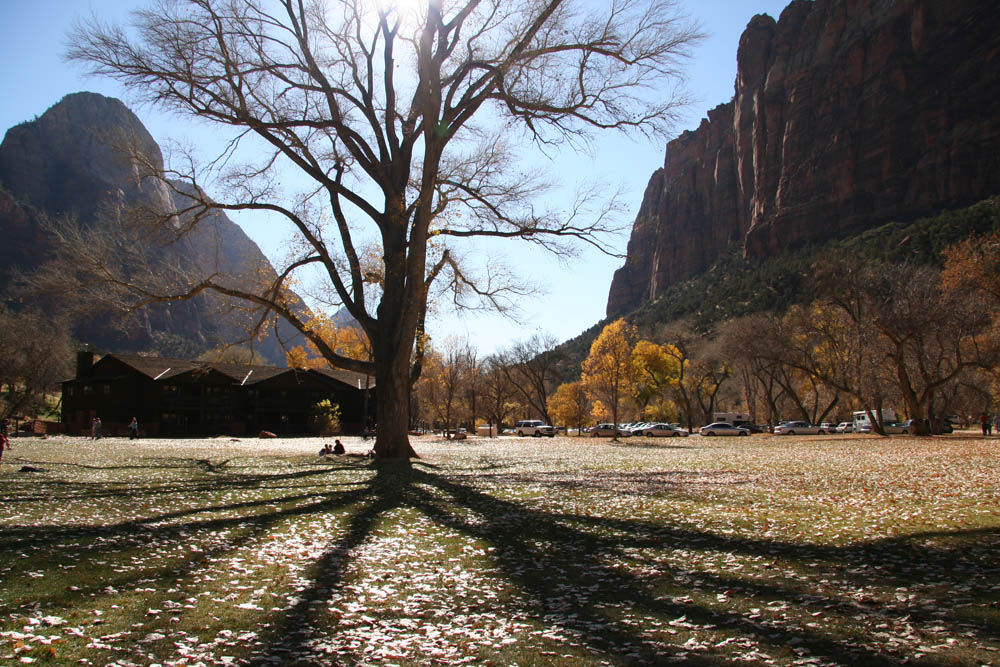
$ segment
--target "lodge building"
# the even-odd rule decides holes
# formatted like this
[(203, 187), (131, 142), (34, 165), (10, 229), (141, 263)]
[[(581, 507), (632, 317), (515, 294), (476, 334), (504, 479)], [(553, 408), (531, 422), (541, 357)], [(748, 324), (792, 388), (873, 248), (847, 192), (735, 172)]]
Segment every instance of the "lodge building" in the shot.
[(344, 433), (358, 433), (374, 421), (374, 378), (348, 371), (286, 368), (272, 366), (206, 362), (108, 353), (97, 361), (93, 352), (78, 352), (76, 378), (62, 382), (62, 417), (65, 433), (88, 434), (94, 417), (100, 417), (105, 435), (126, 435), (133, 416), (139, 421), (141, 436), (257, 435), (262, 430), (282, 436), (315, 434), (315, 405), (325, 399), (339, 406), (341, 427)]

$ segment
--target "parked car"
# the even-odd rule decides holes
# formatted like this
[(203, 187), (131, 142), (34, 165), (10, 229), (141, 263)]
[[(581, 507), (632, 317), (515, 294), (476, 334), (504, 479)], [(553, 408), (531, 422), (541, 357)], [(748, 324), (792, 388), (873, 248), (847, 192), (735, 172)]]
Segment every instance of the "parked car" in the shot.
[(838, 425), (831, 422), (824, 422), (820, 424), (820, 427), (824, 433), (829, 434), (835, 433)]
[(852, 433), (854, 429), (853, 428), (853, 422), (841, 422), (835, 428), (836, 432), (841, 433)]
[(628, 437), (632, 435), (632, 432), (620, 426), (616, 427), (614, 423), (600, 423), (590, 429), (591, 437), (612, 437), (617, 432), (618, 437)]
[(775, 435), (808, 435), (821, 434), (825, 432), (823, 428), (804, 421), (791, 421), (784, 422), (775, 427), (774, 432)]
[(704, 426), (699, 429), (699, 433), (704, 436), (748, 436), (750, 433), (749, 429), (742, 427), (738, 427), (725, 422), (714, 422), (714, 423)]
[(652, 423), (648, 422), (635, 422), (622, 425), (622, 428), (629, 431), (632, 435), (642, 435), (645, 429), (653, 425)]
[(670, 424), (662, 423), (656, 423), (648, 426), (640, 431), (637, 435), (643, 435), (649, 437), (686, 437), (690, 434), (685, 430), (676, 427)]
[(752, 433), (765, 433), (770, 432), (770, 428), (766, 425), (755, 424), (749, 423), (739, 424), (739, 426), (748, 429)]
[[(895, 434), (907, 434), (911, 431), (909, 425), (905, 423), (887, 422), (883, 424), (883, 430), (886, 435)], [(873, 426), (866, 424), (855, 429), (856, 433), (866, 434), (875, 432)]]
[(514, 430), (518, 436), (526, 436), (539, 437), (543, 436), (554, 437), (555, 433), (554, 427), (546, 424), (540, 420), (523, 420), (515, 423)]

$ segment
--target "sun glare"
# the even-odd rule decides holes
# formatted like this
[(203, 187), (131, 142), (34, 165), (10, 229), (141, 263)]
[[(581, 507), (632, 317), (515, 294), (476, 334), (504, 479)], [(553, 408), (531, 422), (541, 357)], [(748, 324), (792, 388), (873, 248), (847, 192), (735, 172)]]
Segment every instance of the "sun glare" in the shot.
[(405, 26), (414, 27), (421, 24), (426, 16), (430, 0), (369, 0), (375, 11), (373, 15), (380, 12), (389, 16), (391, 21), (393, 17), (398, 17)]

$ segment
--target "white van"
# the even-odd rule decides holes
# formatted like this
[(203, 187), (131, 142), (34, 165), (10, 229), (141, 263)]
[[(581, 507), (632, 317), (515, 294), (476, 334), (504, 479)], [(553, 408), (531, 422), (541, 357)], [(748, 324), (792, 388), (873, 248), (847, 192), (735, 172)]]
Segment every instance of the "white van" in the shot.
[[(869, 433), (875, 430), (868, 417), (868, 413), (862, 410), (853, 412), (853, 433)], [(879, 411), (874, 409), (872, 412), (881, 422), (883, 425), (897, 421), (895, 410), (886, 408)]]
[(732, 424), (736, 426), (742, 426), (751, 423), (751, 415), (748, 413), (726, 412), (715, 412), (713, 415), (713, 422), (724, 422)]
[(554, 427), (546, 424), (540, 420), (523, 420), (515, 423), (514, 430), (518, 436), (527, 436), (538, 437), (543, 436), (554, 437), (555, 433)]

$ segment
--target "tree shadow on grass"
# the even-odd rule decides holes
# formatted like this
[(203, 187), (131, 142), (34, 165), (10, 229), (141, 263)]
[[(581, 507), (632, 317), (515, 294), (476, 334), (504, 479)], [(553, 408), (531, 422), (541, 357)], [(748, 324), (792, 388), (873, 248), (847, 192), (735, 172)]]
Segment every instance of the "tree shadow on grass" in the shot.
[[(342, 471), (355, 471), (366, 467), (362, 464), (347, 462), (336, 465), (311, 466), (307, 469), (281, 473), (245, 473), (221, 468), (209, 470), (193, 459), (185, 465), (151, 466), (156, 469), (176, 469), (182, 473), (194, 469), (202, 475), (193, 479), (186, 477), (138, 486), (130, 480), (89, 482), (46, 477), (35, 477), (25, 481), (20, 489), (12, 488), (6, 492), (3, 501), (12, 504), (45, 501), (66, 501), (122, 498), (132, 501), (179, 494), (186, 495), (204, 493), (222, 492), (241, 488), (251, 490), (267, 485), (270, 489), (278, 489), (277, 483), (290, 483)], [(111, 470), (116, 468), (101, 468)]]
[[(46, 576), (67, 577), (74, 585), (65, 589), (56, 588), (43, 595), (31, 587), (19, 592), (8, 587), (0, 605), (0, 616), (13, 618), (29, 609), (45, 609), (50, 615), (93, 607), (97, 599), (117, 598), (119, 594), (155, 584), (155, 594), (143, 593), (143, 606), (154, 607), (166, 600), (174, 599), (186, 581), (196, 583), (212, 564), (243, 548), (258, 545), (268, 537), (280, 535), (284, 522), (304, 517), (343, 513), (372, 501), (372, 489), (366, 484), (351, 484), (348, 489), (274, 496), (226, 504), (204, 505), (103, 525), (40, 525), (9, 527), (0, 532), (0, 554), (30, 554), (31, 558), (18, 562), (19, 570), (26, 568), (47, 570)], [(171, 551), (170, 546), (187, 548), (176, 557), (150, 566), (136, 566), (136, 559), (147, 561), (161, 550)], [(7, 568), (3, 576), (27, 582), (24, 573)], [(68, 562), (80, 567), (72, 574), (60, 571)], [(140, 634), (147, 634), (158, 621), (150, 619)], [(161, 655), (172, 656), (174, 649), (169, 642)], [(168, 634), (170, 627), (164, 618), (162, 625)], [(219, 479), (216, 486), (226, 486), (226, 480)], [(287, 475), (271, 475), (283, 479)]]
[[(28, 547), (51, 547), (54, 560), (66, 560), (77, 546), (97, 534), (120, 540), (102, 547), (104, 556), (122, 555), (157, 540), (180, 544), (192, 535), (239, 531), (235, 538), (207, 550), (201, 557), (170, 565), (160, 573), (126, 574), (83, 584), (76, 603), (108, 586), (124, 590), (143, 577), (192, 578), (211, 559), (263, 539), (286, 520), (334, 513), (344, 515), (339, 536), (310, 567), (308, 582), (289, 609), (277, 613), (251, 663), (329, 664), (329, 655), (317, 653), (311, 640), (339, 629), (324, 609), (342, 586), (354, 552), (372, 536), (382, 517), (399, 508), (410, 509), (455, 532), (493, 546), (492, 560), (507, 582), (521, 592), (520, 600), (492, 610), (531, 618), (572, 638), (582, 657), (622, 664), (658, 664), (672, 658), (696, 665), (735, 664), (733, 649), (703, 644), (694, 649), (675, 640), (669, 624), (683, 617), (682, 631), (694, 638), (722, 632), (784, 659), (813, 655), (840, 664), (895, 664), (913, 654), (877, 645), (875, 624), (944, 624), (949, 635), (963, 628), (996, 645), (995, 614), (978, 617), (939, 595), (928, 608), (864, 594), (875, 589), (915, 588), (934, 581), (941, 591), (967, 584), (970, 571), (1000, 571), (998, 530), (948, 531), (839, 547), (745, 538), (635, 518), (623, 519), (547, 507), (544, 503), (508, 500), (484, 489), (490, 485), (517, 494), (518, 488), (544, 488), (568, 494), (573, 482), (554, 475), (450, 475), (419, 462), (414, 464), (378, 464), (368, 479), (329, 490), (288, 492), (292, 482), (320, 482), (324, 473), (358, 468), (298, 471), (273, 475), (218, 475), (196, 482), (202, 490), (275, 494), (232, 502), (203, 504), (101, 526), (23, 525), (0, 535), (0, 551), (13, 554)], [(710, 570), (680, 563), (671, 554), (694, 558), (722, 557), (759, 563), (760, 571)], [(637, 486), (632, 494), (690, 494), (690, 473), (665, 474), (651, 481), (656, 489)], [(799, 609), (798, 619), (820, 613), (824, 621), (811, 628), (794, 620), (748, 612), (750, 606), (765, 607), (776, 601)], [(622, 482), (638, 485), (642, 478), (610, 474), (593, 478), (611, 484), (617, 494)], [(364, 660), (360, 654), (339, 656), (344, 664)], [(972, 581), (973, 597), (991, 588)], [(190, 492), (191, 487), (176, 484), (172, 493)], [(815, 580), (822, 577), (835, 583), (817, 587)], [(61, 604), (60, 600), (46, 599), (39, 604)], [(985, 546), (970, 553), (969, 543)], [(156, 488), (132, 493), (160, 493)]]
[[(527, 607), (511, 610), (534, 618), (539, 625), (558, 628), (586, 650), (584, 654), (623, 664), (659, 664), (668, 659), (681, 659), (687, 664), (728, 664), (735, 661), (728, 649), (702, 645), (694, 652), (672, 640), (669, 623), (682, 617), (700, 632), (720, 629), (780, 657), (816, 657), (842, 664), (897, 664), (911, 659), (906, 650), (880, 646), (875, 626), (880, 623), (945, 623), (969, 628), (970, 622), (937, 598), (933, 611), (926, 614), (905, 604), (853, 596), (857, 589), (818, 586), (806, 574), (791, 576), (777, 568), (797, 568), (805, 573), (821, 562), (831, 577), (849, 578), (848, 571), (873, 565), (874, 569), (861, 575), (867, 587), (889, 588), (918, 585), (929, 577), (950, 582), (947, 552), (923, 561), (920, 567), (906, 567), (925, 552), (920, 537), (841, 547), (832, 547), (735, 537), (642, 521), (555, 512), (496, 497), (470, 485), (423, 469), (400, 466), (381, 469), (371, 484), (373, 501), (353, 517), (348, 532), (317, 562), (313, 581), (274, 635), (282, 639), (256, 655), (255, 662), (294, 660), (296, 664), (323, 664), (324, 656), (312, 652), (311, 638), (338, 629), (321, 613), (343, 581), (344, 562), (369, 536), (380, 515), (398, 507), (410, 508), (457, 532), (494, 546), (494, 559), (507, 581), (528, 596)], [(692, 571), (654, 556), (640, 555), (645, 551), (675, 551), (763, 560), (762, 572), (746, 574)], [(760, 615), (739, 607), (771, 603), (793, 604), (799, 612), (794, 618)], [(945, 533), (959, 542), (1000, 538), (995, 529), (975, 533)], [(988, 642), (997, 639), (987, 620), (970, 623)], [(982, 566), (997, 567), (1000, 561), (985, 550), (977, 556)], [(729, 596), (740, 604), (716, 603), (719, 596)], [(800, 623), (821, 616), (824, 623)]]
[[(510, 579), (533, 597), (539, 617), (581, 639), (591, 650), (608, 657), (625, 656), (625, 664), (658, 664), (671, 657), (681, 656), (686, 664), (716, 664), (720, 658), (708, 652), (692, 653), (673, 643), (668, 635), (652, 632), (649, 623), (665, 624), (682, 617), (704, 630), (723, 626), (742, 636), (760, 637), (761, 625), (737, 612), (689, 601), (687, 579), (679, 586), (672, 581), (677, 569), (660, 567), (657, 576), (643, 576), (643, 567), (621, 567), (634, 558), (627, 551), (638, 548), (636, 537), (649, 529), (640, 522), (618, 521), (613, 530), (585, 530), (573, 525), (575, 517), (525, 507), (441, 478), (424, 480), (446, 492), (457, 504), (471, 510), (486, 521), (471, 524), (434, 498), (426, 497), (422, 509), (441, 523), (497, 545), (497, 561)], [(878, 661), (883, 658), (861, 647), (842, 645), (834, 639), (805, 631), (800, 638), (813, 653), (846, 662)], [(657, 548), (695, 549), (689, 538), (667, 530), (656, 538)], [(782, 649), (793, 636), (776, 628), (760, 640), (774, 648)], [(786, 597), (790, 591), (779, 590)]]
[(369, 483), (370, 501), (351, 516), (347, 529), (314, 565), (311, 583), (300, 593), (297, 603), (284, 613), (282, 618), (271, 630), (272, 642), (250, 660), (252, 664), (313, 664), (324, 665), (331, 664), (327, 655), (313, 655), (309, 647), (311, 640), (328, 625), (323, 603), (330, 601), (332, 592), (344, 583), (344, 572), (351, 559), (351, 552), (362, 545), (369, 537), (379, 519), (391, 511), (410, 503), (406, 500), (413, 492), (414, 471), (410, 462), (378, 463), (376, 474)]
[(690, 437), (686, 437), (678, 436), (679, 437), (629, 438), (613, 442), (607, 442), (608, 446), (627, 449), (672, 450), (694, 450), (700, 448), (700, 444), (696, 442), (691, 442)]

